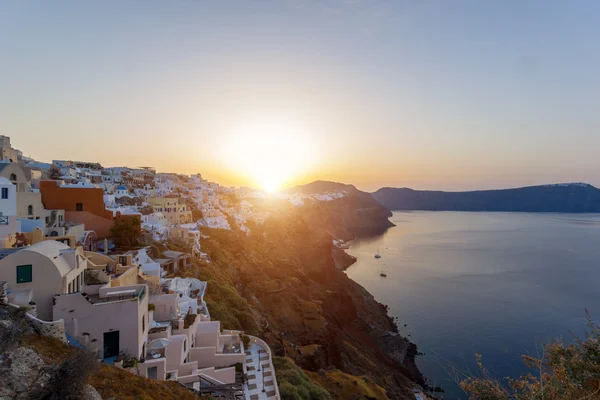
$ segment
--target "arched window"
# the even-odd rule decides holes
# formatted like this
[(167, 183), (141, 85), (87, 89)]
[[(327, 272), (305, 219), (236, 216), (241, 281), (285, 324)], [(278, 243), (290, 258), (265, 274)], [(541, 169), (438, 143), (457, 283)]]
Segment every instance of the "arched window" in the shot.
[(33, 216), (33, 207), (34, 206), (30, 205), (28, 207), (28, 216)]
[(50, 234), (51, 237), (56, 237), (58, 236), (58, 232), (56, 231), (52, 231)]
[(15, 175), (14, 173), (10, 175), (10, 181), (16, 181), (17, 179), (16, 173)]

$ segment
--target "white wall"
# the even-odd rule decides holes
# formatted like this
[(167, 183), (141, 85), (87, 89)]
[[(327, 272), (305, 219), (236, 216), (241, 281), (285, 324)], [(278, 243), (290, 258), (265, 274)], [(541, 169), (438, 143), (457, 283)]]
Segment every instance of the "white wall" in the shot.
[(189, 361), (198, 361), (198, 368), (217, 367), (229, 367), (239, 362), (243, 363), (246, 357), (245, 353), (220, 354), (216, 353), (216, 347), (195, 347), (190, 350), (190, 356)]
[(159, 359), (146, 359), (145, 363), (138, 364), (138, 375), (145, 377), (148, 377), (148, 369), (152, 367), (157, 367), (157, 380), (165, 380), (166, 376), (166, 358), (161, 358)]
[[(40, 319), (48, 321), (53, 321), (52, 304), (54, 294), (65, 294), (65, 288), (63, 284), (63, 278), (51, 260), (44, 256), (36, 252), (25, 250), (21, 250), (6, 257), (0, 261), (0, 280), (4, 280), (8, 282), (8, 289), (32, 289), (33, 293), (33, 300), (37, 306), (37, 314)], [(16, 283), (16, 270), (18, 265), (28, 265), (32, 264), (32, 282), (26, 283)]]
[(177, 317), (178, 309), (178, 303), (176, 294), (165, 294), (161, 295), (152, 295), (148, 302), (155, 305), (154, 318), (155, 321), (171, 321)]
[(17, 209), (16, 186), (13, 184), (0, 184), (0, 188), (8, 188), (8, 199), (2, 199), (0, 196), (0, 210), (3, 216), (17, 216)]
[[(80, 293), (57, 297), (53, 309), (55, 319), (64, 318), (66, 332), (73, 336), (79, 336), (85, 333), (90, 333), (90, 340), (97, 339), (99, 356), (103, 357), (104, 344), (103, 340), (104, 332), (119, 331), (120, 350), (138, 358), (142, 356), (142, 346), (146, 343), (149, 326), (147, 319), (148, 311), (148, 295), (146, 294), (140, 303), (137, 299), (116, 301), (107, 303), (90, 304)], [(146, 318), (145, 328), (142, 332), (142, 317)]]

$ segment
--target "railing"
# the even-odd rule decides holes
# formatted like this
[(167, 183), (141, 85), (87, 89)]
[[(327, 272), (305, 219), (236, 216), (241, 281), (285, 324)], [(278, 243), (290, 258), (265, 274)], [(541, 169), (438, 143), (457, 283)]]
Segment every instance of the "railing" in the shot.
[[(279, 391), (275, 368), (274, 368), (272, 360), (272, 352), (270, 348), (267, 343), (263, 340), (254, 336), (248, 335), (251, 340), (251, 344), (253, 343), (260, 346), (264, 348), (269, 357), (269, 363), (268, 367), (271, 369), (273, 382), (274, 386), (274, 389), (276, 393), (276, 398), (281, 398)], [(259, 368), (261, 368), (260, 353), (259, 351)], [(263, 387), (264, 389), (264, 382)]]
[(145, 285), (139, 293), (137, 297), (138, 297), (138, 301), (141, 303), (143, 300), (146, 293), (146, 288)]

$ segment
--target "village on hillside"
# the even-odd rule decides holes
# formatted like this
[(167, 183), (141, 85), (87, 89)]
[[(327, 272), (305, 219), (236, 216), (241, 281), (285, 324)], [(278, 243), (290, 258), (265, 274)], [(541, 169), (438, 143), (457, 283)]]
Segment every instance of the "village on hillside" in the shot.
[[(189, 176), (156, 172), (154, 168), (104, 167), (98, 163), (55, 159), (50, 164), (33, 160), (11, 146), (9, 136), (0, 136), (1, 157), (0, 170), (0, 304), (27, 309), (27, 315), (40, 334), (57, 338), (70, 345), (88, 349), (104, 362), (151, 379), (176, 381), (192, 390), (222, 398), (243, 399), (280, 399), (270, 347), (261, 339), (227, 327), (212, 319), (203, 297), (208, 289), (206, 281), (178, 276), (178, 270), (189, 267), (195, 259), (210, 263), (208, 255), (202, 252), (202, 228), (237, 229), (250, 234), (246, 223), (263, 224), (270, 212), (255, 210), (251, 200), (267, 196), (262, 192), (247, 188), (227, 188), (203, 179), (200, 174)], [(293, 205), (300, 205), (311, 196), (302, 195), (281, 195)], [(174, 246), (158, 253), (151, 248), (166, 243)]]

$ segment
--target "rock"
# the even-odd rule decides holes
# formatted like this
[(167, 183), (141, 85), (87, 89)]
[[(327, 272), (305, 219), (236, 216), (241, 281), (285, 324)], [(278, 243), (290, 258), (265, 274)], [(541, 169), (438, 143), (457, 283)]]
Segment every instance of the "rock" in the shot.
[(102, 399), (101, 395), (97, 392), (95, 388), (88, 384), (86, 384), (86, 386), (84, 390), (84, 393), (83, 400), (102, 400)]
[(26, 399), (33, 389), (45, 385), (49, 381), (50, 376), (47, 372), (47, 366), (34, 350), (27, 348), (18, 348), (5, 356), (0, 367), (0, 375), (3, 383), (0, 387), (0, 397), (8, 397), (14, 399)]

